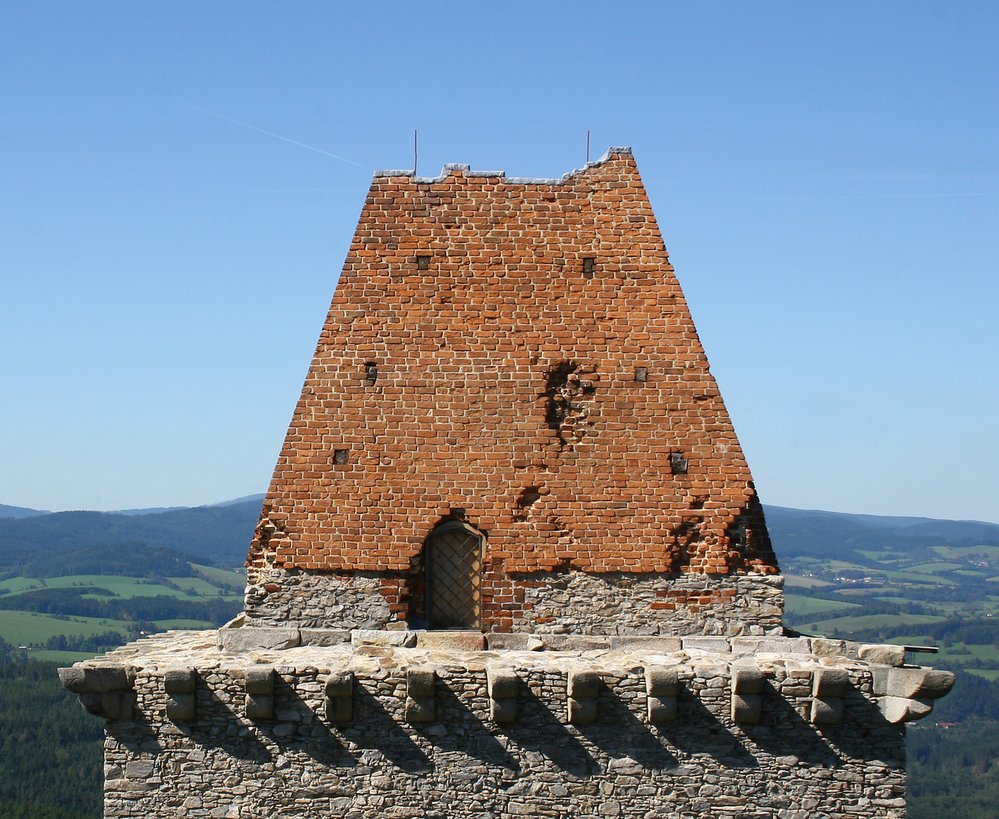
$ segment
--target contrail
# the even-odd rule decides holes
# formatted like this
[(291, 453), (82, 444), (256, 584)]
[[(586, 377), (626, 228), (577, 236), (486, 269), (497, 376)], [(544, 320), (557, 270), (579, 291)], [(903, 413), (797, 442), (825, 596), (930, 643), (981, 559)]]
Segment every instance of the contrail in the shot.
[(193, 105), (188, 105), (193, 109), (214, 117), (240, 126), (288, 143), (347, 163), (359, 167), (364, 167), (359, 163), (347, 158), (295, 140), (250, 124), (228, 116)]

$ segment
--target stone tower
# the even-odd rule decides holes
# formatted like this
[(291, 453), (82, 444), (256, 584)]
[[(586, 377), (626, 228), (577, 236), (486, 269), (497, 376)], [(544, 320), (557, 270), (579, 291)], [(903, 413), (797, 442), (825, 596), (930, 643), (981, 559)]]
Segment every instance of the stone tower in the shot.
[(454, 164), (433, 180), (402, 172), (376, 172), (250, 546), (245, 614), (217, 632), (160, 634), (60, 672), (89, 709), (107, 719), (105, 810), (107, 816), (488, 817), (531, 816), (899, 816), (904, 814), (904, 721), (925, 715), (954, 682), (950, 673), (905, 665), (903, 649), (787, 635), (783, 630), (781, 581), (752, 478), (696, 333), (630, 150), (613, 148), (599, 161), (559, 179), (515, 179)]

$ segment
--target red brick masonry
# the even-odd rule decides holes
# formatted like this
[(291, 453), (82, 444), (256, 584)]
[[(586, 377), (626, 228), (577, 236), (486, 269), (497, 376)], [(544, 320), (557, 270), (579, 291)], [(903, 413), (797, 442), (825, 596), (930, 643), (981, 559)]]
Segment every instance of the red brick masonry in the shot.
[(375, 176), (266, 498), (247, 564), (251, 568), (386, 572), (385, 596), (401, 609), (399, 578), (415, 570), (427, 534), (443, 519), (459, 516), (486, 534), (483, 593), (503, 595), (504, 577), (533, 572), (767, 574), (778, 571), (746, 461), (703, 351), (631, 152), (613, 148), (604, 159), (557, 181), (513, 180), (452, 165), (435, 181), (397, 174)]

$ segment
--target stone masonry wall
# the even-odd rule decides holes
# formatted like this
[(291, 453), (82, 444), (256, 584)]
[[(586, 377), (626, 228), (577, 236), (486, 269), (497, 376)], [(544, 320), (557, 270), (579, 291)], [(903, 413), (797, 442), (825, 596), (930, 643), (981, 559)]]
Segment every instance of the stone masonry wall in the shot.
[[(638, 575), (626, 573), (593, 574), (572, 572), (556, 574), (542, 573), (499, 579), (483, 578), (482, 625), (484, 631), (590, 634), (705, 635), (780, 634), (783, 607), (782, 578), (778, 575), (734, 575), (718, 577), (695, 575)], [(350, 630), (383, 628), (392, 623), (408, 623), (413, 629), (425, 625), (408, 619), (406, 576), (396, 578), (362, 573), (321, 573), (270, 571), (248, 587), (245, 602), (247, 625)]]
[(486, 666), (498, 658), (486, 652), (478, 663), (437, 658), (433, 721), (415, 724), (407, 718), (407, 672), (393, 660), (391, 649), (369, 646), (354, 653), (353, 720), (335, 725), (325, 717), (324, 681), (337, 667), (277, 666), (273, 719), (251, 720), (244, 715), (244, 665), (199, 669), (194, 720), (166, 721), (162, 669), (141, 669), (135, 680), (140, 720), (107, 724), (105, 816), (126, 819), (313, 817), (318, 816), (455, 819), (467, 817), (634, 817), (644, 819), (715, 816), (797, 819), (829, 817), (900, 817), (904, 815), (904, 730), (884, 721), (872, 701), (870, 673), (850, 670), (851, 694), (840, 725), (815, 726), (808, 720), (811, 671), (778, 660), (768, 670), (759, 725), (733, 723), (730, 690), (735, 667), (712, 655), (694, 656), (678, 668), (679, 688), (675, 719), (651, 726), (646, 717), (647, 695), (641, 666), (601, 668), (595, 722), (571, 725), (566, 709), (567, 673), (581, 662), (577, 656), (542, 664), (506, 659), (506, 667), (520, 676), (515, 721), (500, 726), (491, 718)]

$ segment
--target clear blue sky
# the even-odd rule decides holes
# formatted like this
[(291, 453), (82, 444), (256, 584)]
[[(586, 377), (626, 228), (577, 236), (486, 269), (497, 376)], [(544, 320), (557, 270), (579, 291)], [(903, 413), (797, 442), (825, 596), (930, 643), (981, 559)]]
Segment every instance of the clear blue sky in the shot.
[(373, 168), (410, 167), (412, 130), (420, 129), (421, 172), (434, 175), (445, 161), (522, 176), (556, 176), (583, 163), (587, 127), (597, 156), (609, 145), (632, 145), (684, 289), (765, 502), (791, 506), (997, 521), (999, 274), (999, 6), (981, 2), (691, 3), (506, 2), (502, 3), (10, 2), (0, 5), (0, 373), (0, 502), (49, 509), (192, 505), (264, 490), (315, 344)]

